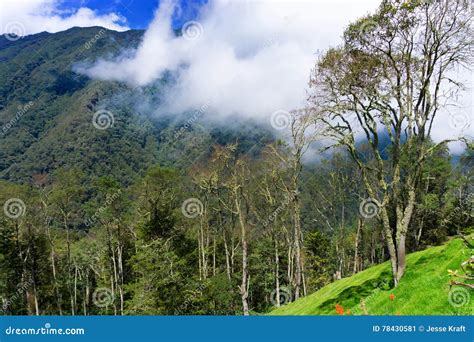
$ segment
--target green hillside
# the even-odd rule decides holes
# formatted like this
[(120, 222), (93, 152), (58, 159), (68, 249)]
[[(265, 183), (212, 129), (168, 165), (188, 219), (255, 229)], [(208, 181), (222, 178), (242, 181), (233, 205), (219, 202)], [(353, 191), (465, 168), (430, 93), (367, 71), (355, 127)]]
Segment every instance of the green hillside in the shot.
[[(74, 167), (82, 170), (92, 177), (99, 175), (112, 175), (123, 184), (130, 184), (137, 172), (157, 164), (170, 167), (185, 167), (206, 154), (213, 143), (242, 142), (240, 147), (245, 153), (258, 143), (270, 140), (270, 135), (252, 122), (241, 122), (225, 129), (216, 124), (213, 126), (201, 118), (185, 129), (181, 128), (195, 113), (167, 113), (156, 110), (162, 90), (166, 83), (165, 78), (145, 89), (133, 89), (122, 83), (93, 80), (75, 71), (75, 67), (92, 63), (101, 58), (108, 58), (119, 55), (125, 49), (136, 47), (141, 41), (143, 31), (137, 30), (117, 32), (98, 27), (72, 28), (63, 32), (34, 34), (13, 42), (0, 35), (0, 179), (20, 183), (29, 183), (34, 174), (49, 174), (58, 169)], [(93, 125), (94, 113), (105, 109), (113, 115), (113, 123), (109, 130), (98, 130)], [(179, 130), (179, 140), (175, 136)]]
[(318, 291), (306, 297), (272, 311), (270, 315), (336, 315), (336, 304), (341, 305), (345, 311), (350, 310), (350, 314), (357, 315), (365, 314), (361, 302), (365, 302), (366, 312), (370, 315), (437, 315), (474, 314), (474, 295), (471, 290), (471, 301), (459, 308), (454, 307), (448, 302), (449, 286), (449, 279), (448, 270), (458, 269), (463, 261), (469, 258), (471, 252), (461, 239), (454, 239), (442, 246), (434, 247), (408, 255), (406, 273), (398, 287), (394, 289), (390, 288), (391, 273), (389, 261), (368, 269), (348, 278), (341, 279), (322, 288)]

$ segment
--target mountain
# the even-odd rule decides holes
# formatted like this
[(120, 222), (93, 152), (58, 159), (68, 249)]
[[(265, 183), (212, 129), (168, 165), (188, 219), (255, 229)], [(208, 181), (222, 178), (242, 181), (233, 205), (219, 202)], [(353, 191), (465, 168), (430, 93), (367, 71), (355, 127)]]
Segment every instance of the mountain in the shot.
[[(205, 155), (212, 144), (218, 142), (240, 141), (242, 149), (250, 149), (262, 139), (268, 141), (269, 135), (252, 123), (243, 123), (235, 129), (197, 122), (181, 130), (181, 126), (191, 117), (191, 113), (155, 113), (151, 109), (157, 103), (151, 102), (148, 108), (143, 109), (143, 98), (159, 101), (160, 92), (167, 79), (146, 89), (132, 89), (124, 84), (94, 80), (74, 72), (74, 67), (86, 63), (91, 63), (100, 58), (110, 58), (138, 46), (144, 31), (135, 30), (117, 32), (98, 27), (76, 28), (53, 34), (44, 32), (12, 41), (0, 36), (0, 179), (17, 182), (30, 182), (33, 174), (48, 174), (61, 167), (76, 167), (91, 175), (111, 175), (128, 184), (137, 173), (154, 164), (178, 167), (187, 166)], [(97, 129), (93, 124), (94, 113), (104, 110), (112, 125), (106, 129)]]
[[(336, 315), (336, 304), (344, 309), (345, 313), (359, 315), (363, 314), (376, 315), (474, 315), (474, 307), (472, 298), (459, 307), (450, 305), (450, 298), (455, 301), (453, 292), (450, 293), (448, 270), (456, 270), (472, 253), (461, 239), (453, 239), (446, 244), (407, 255), (407, 265), (406, 272), (397, 288), (391, 289), (391, 270), (389, 261), (367, 269), (350, 277), (331, 283), (312, 294), (271, 311), (270, 315)], [(468, 290), (464, 291), (458, 287), (454, 287), (461, 299), (461, 292), (469, 294)]]

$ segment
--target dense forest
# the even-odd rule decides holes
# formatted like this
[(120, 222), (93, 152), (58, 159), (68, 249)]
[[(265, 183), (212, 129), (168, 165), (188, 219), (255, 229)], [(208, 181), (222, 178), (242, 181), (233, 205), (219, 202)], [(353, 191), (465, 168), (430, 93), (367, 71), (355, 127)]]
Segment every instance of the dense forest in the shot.
[[(459, 137), (464, 153), (451, 156), (448, 145), (451, 141), (434, 141), (430, 130), (437, 116), (464, 86), (449, 77), (452, 70), (472, 65), (473, 49), (472, 14), (462, 1), (441, 2), (384, 0), (377, 12), (347, 26), (341, 45), (318, 56), (310, 78), (310, 93), (306, 108), (273, 114), (271, 125), (236, 118), (233, 126), (206, 119), (207, 106), (190, 113), (153, 115), (147, 109), (160, 101), (161, 85), (173, 80), (169, 74), (153, 86), (137, 89), (118, 82), (96, 81), (74, 71), (74, 65), (139, 44), (143, 31), (114, 32), (99, 28), (76, 28), (55, 34), (41, 33), (13, 41), (0, 37), (0, 235), (0, 309), (3, 315), (237, 315), (262, 314), (307, 295), (335, 281), (389, 260), (393, 271), (374, 287), (395, 288), (404, 278), (406, 254), (441, 244), (458, 235), (466, 236), (473, 233), (474, 145), (470, 136)], [(456, 285), (472, 289), (472, 285), (464, 280)], [(146, 98), (147, 106), (136, 109)]]

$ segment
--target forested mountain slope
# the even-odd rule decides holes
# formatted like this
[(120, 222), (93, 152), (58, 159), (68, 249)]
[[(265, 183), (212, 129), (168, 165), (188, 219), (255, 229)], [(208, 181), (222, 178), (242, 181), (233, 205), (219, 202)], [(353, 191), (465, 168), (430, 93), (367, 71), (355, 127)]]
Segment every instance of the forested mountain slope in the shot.
[[(267, 314), (278, 304), (295, 301), (275, 312), (329, 314), (349, 309), (356, 314), (360, 300), (372, 295), (374, 305), (367, 302), (367, 313), (415, 314), (451, 312), (447, 300), (447, 269), (466, 259), (458, 240), (437, 248), (457, 234), (464, 234), (474, 227), (472, 188), (474, 177), (474, 146), (470, 143), (454, 165), (446, 144), (435, 145), (428, 135), (424, 141), (402, 139), (395, 144), (381, 133), (376, 145), (352, 136), (353, 150), (343, 149), (337, 141), (331, 150), (321, 149), (323, 141), (309, 139), (321, 123), (310, 108), (285, 113), (287, 127), (275, 126), (270, 113), (258, 113), (259, 123), (235, 115), (223, 118), (217, 107), (200, 112), (168, 113), (165, 108), (166, 91), (176, 80), (175, 72), (167, 72), (147, 86), (135, 87), (121, 83), (93, 80), (81, 74), (79, 66), (125, 53), (141, 42), (141, 31), (113, 32), (97, 27), (83, 29), (75, 28), (54, 34), (42, 33), (11, 41), (0, 38), (0, 293), (4, 314), (59, 315), (176, 315), (234, 315)], [(397, 288), (388, 263), (393, 254), (390, 236), (397, 231), (398, 214), (409, 201), (411, 214), (401, 251), (422, 253), (409, 255), (407, 273)], [(375, 184), (397, 178), (398, 186), (377, 186), (377, 192), (367, 191)], [(413, 171), (419, 146), (426, 148), (422, 164)], [(320, 132), (324, 141), (332, 135), (325, 124)], [(417, 180), (416, 185), (405, 186), (407, 176)], [(403, 284), (424, 285), (412, 291)], [(393, 173), (395, 160), (401, 174)], [(372, 172), (363, 182), (363, 171)], [(420, 294), (418, 303), (411, 296)]]
[[(100, 27), (76, 28), (52, 34), (46, 32), (24, 37), (15, 41), (9, 41), (3, 35), (0, 39), (0, 178), (13, 181), (29, 182), (35, 173), (48, 174), (61, 167), (74, 167), (82, 169), (91, 176), (110, 174), (128, 184), (135, 174), (157, 163), (169, 166), (187, 166), (207, 152), (212, 141), (224, 143), (240, 140), (250, 148), (267, 134), (253, 125), (244, 124), (237, 129), (219, 130), (197, 123), (179, 133), (179, 139), (175, 139), (176, 133), (190, 116), (186, 113), (166, 113), (154, 111), (152, 102), (147, 108), (140, 108), (143, 91), (148, 97), (159, 101), (162, 82), (146, 89), (134, 89), (120, 83), (97, 81), (75, 72), (75, 67), (93, 62), (99, 58), (109, 58), (139, 45), (143, 31), (114, 32)], [(110, 129), (105, 130), (97, 129), (93, 124), (94, 112), (105, 110), (113, 115)]]

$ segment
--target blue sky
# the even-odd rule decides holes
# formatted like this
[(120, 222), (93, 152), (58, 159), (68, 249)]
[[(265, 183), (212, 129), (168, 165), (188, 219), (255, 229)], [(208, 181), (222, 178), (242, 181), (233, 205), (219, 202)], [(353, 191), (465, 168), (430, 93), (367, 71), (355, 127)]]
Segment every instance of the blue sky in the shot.
[[(113, 12), (118, 13), (127, 19), (127, 23), (130, 28), (137, 29), (145, 29), (153, 18), (154, 11), (159, 5), (159, 0), (74, 0), (64, 0), (61, 4), (61, 9), (74, 10), (80, 7), (87, 7), (95, 11), (99, 14), (105, 14)], [(195, 19), (198, 8), (208, 0), (180, 0), (182, 12), (175, 15), (173, 22), (174, 28), (180, 28), (184, 22)]]

